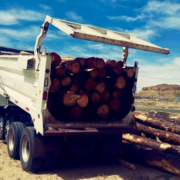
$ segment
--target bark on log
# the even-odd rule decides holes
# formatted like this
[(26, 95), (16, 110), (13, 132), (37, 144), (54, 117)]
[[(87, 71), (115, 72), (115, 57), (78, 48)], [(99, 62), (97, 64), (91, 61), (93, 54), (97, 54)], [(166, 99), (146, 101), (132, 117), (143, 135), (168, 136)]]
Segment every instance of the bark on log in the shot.
[(99, 69), (103, 69), (105, 67), (105, 63), (103, 59), (101, 58), (96, 58), (96, 67)]
[(119, 110), (121, 105), (119, 100), (114, 99), (110, 101), (109, 104), (109, 109), (113, 111), (115, 111)]
[(91, 101), (94, 103), (98, 103), (100, 100), (100, 95), (96, 92), (94, 92), (91, 96)]
[(53, 78), (51, 84), (50, 89), (49, 87), (49, 92), (53, 92), (53, 93), (57, 92), (60, 88), (61, 87), (61, 83), (57, 78)]
[(68, 70), (73, 73), (78, 73), (80, 70), (80, 66), (79, 62), (75, 61), (66, 61), (62, 63), (62, 67), (63, 66)]
[(89, 101), (89, 99), (87, 95), (85, 94), (81, 95), (77, 95), (77, 103), (79, 106), (84, 108), (85, 107), (86, 107)]
[(87, 91), (91, 91), (96, 85), (96, 82), (92, 79), (90, 79), (85, 82), (85, 87)]
[(169, 132), (168, 132), (161, 130), (157, 129), (141, 124), (137, 122), (136, 124), (137, 126), (137, 130), (140, 132), (142, 132), (146, 134), (153, 135), (154, 137), (158, 137), (162, 140), (173, 144), (180, 144), (180, 135)]
[(128, 77), (133, 77), (134, 75), (134, 71), (131, 67), (131, 69), (128, 69), (126, 73)]
[(77, 95), (71, 92), (68, 92), (64, 94), (63, 97), (63, 103), (67, 106), (74, 106), (76, 103), (77, 99)]
[(124, 77), (122, 76), (120, 76), (116, 79), (115, 86), (116, 87), (119, 89), (123, 89), (126, 85), (126, 81)]
[(119, 99), (121, 96), (121, 91), (120, 90), (117, 90), (113, 91), (112, 95), (113, 99)]
[(123, 140), (122, 147), (122, 156), (127, 159), (133, 161), (131, 160), (138, 162), (138, 163), (140, 162), (144, 164), (164, 170), (164, 171), (172, 173), (176, 175), (180, 176), (180, 157), (178, 156), (173, 155), (160, 152), (152, 148), (152, 149), (145, 148), (140, 146), (136, 144), (128, 143), (124, 141)]
[(163, 130), (178, 134), (180, 135), (180, 126), (179, 124), (175, 124), (175, 123), (160, 119), (154, 118), (150, 118), (146, 115), (135, 112), (134, 113), (134, 114), (137, 120), (138, 120), (142, 122), (146, 123), (150, 125), (154, 125), (153, 126)]
[(48, 54), (49, 55), (52, 57), (51, 60), (52, 65), (59, 65), (57, 64), (61, 63), (61, 57), (56, 53), (53, 52)]
[(136, 166), (130, 163), (123, 160), (119, 159), (119, 164), (122, 166), (127, 168), (131, 170), (136, 170)]
[(103, 103), (107, 101), (109, 99), (110, 95), (108, 91), (106, 90), (101, 93), (100, 94), (100, 99), (102, 103), (103, 101)]
[(106, 75), (106, 71), (103, 69), (98, 69), (98, 77), (102, 78), (103, 77)]
[(78, 106), (76, 106), (72, 108), (71, 111), (71, 116), (75, 118), (78, 118), (82, 116), (82, 108)]
[(109, 107), (105, 104), (103, 104), (99, 106), (97, 110), (97, 114), (102, 117), (104, 118), (108, 116), (109, 112)]
[(96, 66), (96, 58), (92, 57), (91, 58), (87, 58), (86, 60), (87, 68), (95, 68)]
[(175, 155), (180, 155), (180, 148), (174, 145), (171, 145), (167, 143), (161, 143), (151, 139), (145, 137), (141, 137), (136, 135), (128, 134), (123, 134), (123, 139), (130, 142), (135, 143), (147, 148), (152, 148), (157, 150), (163, 152)]
[(65, 68), (59, 65), (59, 66), (56, 67), (55, 70), (56, 68), (56, 73), (57, 77), (61, 77), (64, 76), (65, 72)]
[(97, 84), (95, 89), (100, 93), (101, 93), (105, 90), (106, 86), (106, 84), (102, 81)]
[(70, 85), (71, 83), (71, 78), (66, 76), (67, 77), (63, 77), (61, 80), (62, 86), (66, 87)]

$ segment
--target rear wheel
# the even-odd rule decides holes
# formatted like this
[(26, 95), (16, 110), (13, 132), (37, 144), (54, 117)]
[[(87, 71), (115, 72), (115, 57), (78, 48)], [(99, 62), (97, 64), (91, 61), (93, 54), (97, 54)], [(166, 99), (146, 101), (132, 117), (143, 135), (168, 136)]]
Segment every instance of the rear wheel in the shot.
[(5, 124), (5, 131), (4, 132), (5, 140), (7, 143), (7, 137), (9, 130), (10, 125), (12, 121), (11, 120), (7, 120)]
[(3, 140), (5, 137), (5, 130), (6, 118), (1, 117), (0, 120), (0, 140)]
[(20, 145), (20, 158), (22, 167), (25, 171), (34, 172), (39, 170), (41, 166), (42, 162), (42, 158), (40, 157), (35, 157), (35, 150), (36, 146), (35, 142), (35, 138), (39, 138), (37, 137), (36, 136), (35, 129), (32, 127), (26, 127), (23, 131), (21, 138)]
[(12, 124), (10, 125), (7, 137), (7, 141), (8, 153), (10, 157), (14, 159), (18, 159), (19, 157), (19, 150), (20, 140), (23, 129), (24, 128), (22, 123), (20, 122), (12, 122), (14, 123), (10, 123)]

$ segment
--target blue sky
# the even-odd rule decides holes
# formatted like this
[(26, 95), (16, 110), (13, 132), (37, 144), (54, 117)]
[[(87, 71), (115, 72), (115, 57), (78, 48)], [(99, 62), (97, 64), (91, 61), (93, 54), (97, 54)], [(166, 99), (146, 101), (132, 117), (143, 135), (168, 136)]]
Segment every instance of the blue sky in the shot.
[[(46, 15), (57, 18), (85, 24), (90, 24), (96, 26), (121, 32), (134, 34), (141, 38), (161, 47), (170, 49), (170, 54), (168, 55), (158, 54), (139, 50), (131, 49), (129, 51), (129, 56), (127, 61), (128, 65), (133, 65), (134, 61), (138, 61), (140, 69), (139, 70), (138, 85), (137, 90), (139, 91), (143, 87), (164, 83), (173, 84), (180, 84), (180, 0), (163, 1), (157, 0), (81, 0), (50, 0), (52, 1), (41, 0), (37, 1), (33, 0), (30, 1), (26, 0), (21, 1), (7, 0), (1, 2), (0, 11), (0, 46), (33, 50), (35, 44), (36, 38), (40, 31), (39, 27), (44, 21)], [(80, 56), (89, 57), (94, 56), (106, 59), (111, 59), (120, 60), (122, 55), (122, 47), (74, 39), (59, 30), (51, 25), (50, 25), (47, 37), (44, 39), (42, 47), (47, 47), (48, 52), (56, 52), (62, 56)]]

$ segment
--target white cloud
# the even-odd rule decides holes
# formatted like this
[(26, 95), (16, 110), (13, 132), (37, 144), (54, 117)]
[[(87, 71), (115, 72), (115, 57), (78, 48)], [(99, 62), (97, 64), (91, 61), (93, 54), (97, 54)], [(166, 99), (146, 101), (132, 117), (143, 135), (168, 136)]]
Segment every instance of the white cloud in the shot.
[(146, 16), (144, 14), (140, 14), (142, 15), (138, 15), (137, 17), (121, 16), (108, 16), (106, 17), (110, 20), (124, 20), (128, 22), (133, 21), (141, 20), (145, 18)]
[(35, 11), (28, 10), (16, 9), (11, 9), (7, 11), (0, 11), (0, 24), (5, 25), (11, 25), (18, 24), (20, 20), (29, 21), (43, 21), (45, 17), (45, 14), (40, 13)]
[(49, 6), (42, 4), (38, 5), (43, 9), (46, 10), (50, 10), (53, 9)]
[(74, 20), (80, 22), (84, 21), (83, 18), (76, 13), (72, 11), (70, 11), (66, 13), (66, 15), (69, 19)]

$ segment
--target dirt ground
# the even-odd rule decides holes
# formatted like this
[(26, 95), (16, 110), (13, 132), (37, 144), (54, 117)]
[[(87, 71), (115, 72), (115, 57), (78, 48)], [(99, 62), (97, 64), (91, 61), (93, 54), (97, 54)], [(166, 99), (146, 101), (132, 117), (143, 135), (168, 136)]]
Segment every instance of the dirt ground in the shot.
[(14, 160), (9, 157), (7, 152), (7, 148), (6, 144), (2, 141), (0, 141), (0, 180), (176, 180), (180, 179), (180, 177), (175, 176), (171, 174), (166, 173), (153, 168), (151, 168), (137, 164), (135, 164), (138, 168), (134, 171), (129, 170), (117, 164), (117, 165), (98, 166), (85, 161), (76, 162), (72, 161), (62, 166), (57, 167), (55, 170), (47, 171), (42, 171), (38, 173), (34, 174), (23, 171), (21, 164), (19, 160)]

